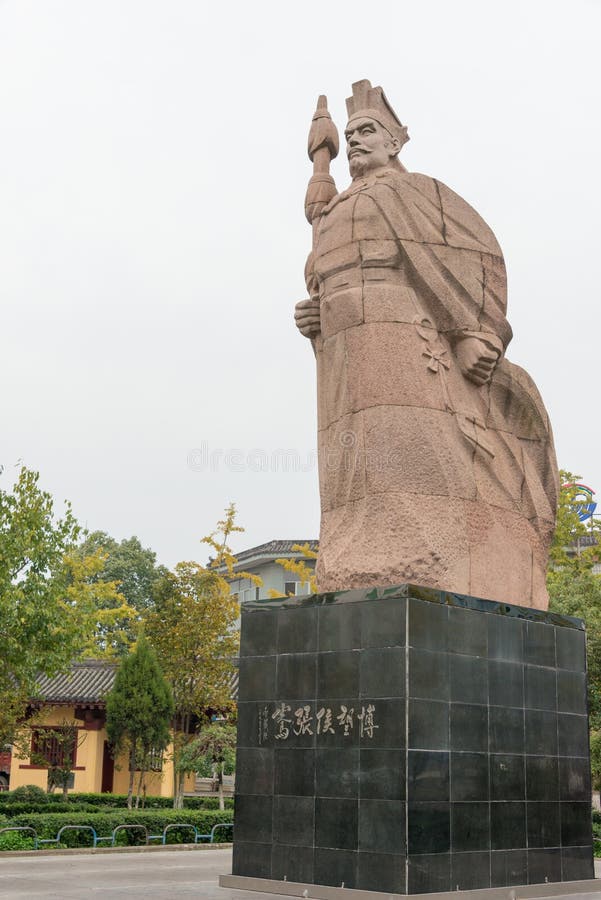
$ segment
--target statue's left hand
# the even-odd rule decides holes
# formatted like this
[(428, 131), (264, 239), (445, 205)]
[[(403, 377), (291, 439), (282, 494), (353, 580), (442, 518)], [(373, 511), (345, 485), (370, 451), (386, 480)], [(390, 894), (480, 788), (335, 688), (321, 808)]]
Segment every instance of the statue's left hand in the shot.
[(295, 322), (297, 327), (304, 336), (310, 338), (316, 337), (320, 332), (320, 308), (319, 299), (307, 299), (296, 304), (295, 309)]
[(465, 377), (480, 386), (490, 381), (500, 355), (498, 351), (484, 340), (474, 336), (463, 337), (456, 345), (455, 351), (461, 370)]

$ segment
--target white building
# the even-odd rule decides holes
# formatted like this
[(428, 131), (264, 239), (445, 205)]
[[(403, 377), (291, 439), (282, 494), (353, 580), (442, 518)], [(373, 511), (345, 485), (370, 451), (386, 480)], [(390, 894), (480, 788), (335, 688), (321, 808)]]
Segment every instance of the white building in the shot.
[[(293, 546), (308, 544), (311, 551), (317, 551), (318, 545), (317, 540), (273, 540), (236, 554), (237, 563), (233, 570), (258, 575), (262, 580), (262, 586), (258, 587), (249, 579), (242, 578), (236, 579), (231, 583), (231, 592), (238, 595), (240, 602), (270, 598), (270, 591), (275, 591), (281, 595), (298, 595), (311, 593), (309, 584), (301, 581), (296, 573), (289, 572), (276, 562), (277, 559), (303, 560), (312, 571), (315, 567), (315, 559), (306, 558), (301, 552), (292, 550)], [(224, 572), (226, 568), (222, 566), (217, 571)]]

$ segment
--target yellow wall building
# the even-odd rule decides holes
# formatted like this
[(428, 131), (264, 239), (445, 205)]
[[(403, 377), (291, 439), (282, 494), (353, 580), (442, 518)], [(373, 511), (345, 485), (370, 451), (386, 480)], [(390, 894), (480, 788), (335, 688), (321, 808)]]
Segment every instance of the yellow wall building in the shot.
[[(94, 659), (72, 665), (70, 672), (50, 678), (39, 678), (39, 698), (32, 701), (31, 706), (37, 711), (30, 725), (32, 729), (32, 754), (43, 737), (44, 728), (76, 724), (78, 733), (72, 792), (114, 793), (127, 794), (129, 775), (127, 755), (123, 755), (113, 759), (106, 731), (106, 696), (114, 684), (117, 665)], [(20, 758), (13, 752), (10, 775), (10, 790), (25, 784), (34, 784), (46, 790), (48, 781), (48, 767), (36, 765), (31, 756), (24, 753)], [(170, 746), (166, 751), (156, 759), (155, 771), (147, 772), (144, 779), (147, 794), (155, 796), (173, 796), (173, 768)], [(185, 791), (192, 792), (195, 788), (195, 777), (190, 775), (186, 780)], [(44, 755), (53, 754), (52, 742), (45, 742)]]

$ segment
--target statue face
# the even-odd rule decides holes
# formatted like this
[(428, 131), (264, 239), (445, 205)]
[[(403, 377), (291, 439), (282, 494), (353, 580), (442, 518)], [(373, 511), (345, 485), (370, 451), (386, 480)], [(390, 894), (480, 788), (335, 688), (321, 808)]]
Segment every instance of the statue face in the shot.
[(345, 131), (347, 156), (349, 160), (350, 175), (354, 178), (363, 175), (372, 170), (383, 167), (389, 164), (391, 159), (398, 154), (400, 147), (398, 140), (392, 137), (388, 131), (376, 121), (368, 117), (357, 117), (349, 122)]

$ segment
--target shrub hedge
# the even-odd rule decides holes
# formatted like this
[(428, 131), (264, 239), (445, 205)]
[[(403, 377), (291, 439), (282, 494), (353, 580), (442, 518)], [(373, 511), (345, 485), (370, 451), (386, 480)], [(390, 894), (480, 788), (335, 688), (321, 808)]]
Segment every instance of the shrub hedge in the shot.
[(38, 805), (34, 803), (22, 802), (10, 802), (3, 804), (0, 808), (3, 815), (12, 818), (19, 815), (29, 813), (45, 813), (49, 812), (56, 813), (87, 812), (93, 812), (98, 811), (98, 807), (87, 803), (75, 802), (44, 804)]
[[(40, 839), (55, 838), (60, 828), (65, 825), (80, 825), (93, 826), (98, 836), (109, 837), (116, 826), (127, 824), (145, 826), (149, 834), (161, 834), (166, 825), (178, 823), (194, 825), (202, 834), (208, 834), (214, 824), (233, 822), (233, 810), (175, 810), (171, 809), (159, 810), (126, 810), (116, 809), (111, 812), (48, 813), (31, 813), (15, 816), (11, 821), (10, 825), (21, 825), (33, 827)], [(71, 831), (62, 834), (61, 843), (70, 846), (91, 846), (91, 833)], [(167, 835), (168, 843), (191, 842), (191, 832), (186, 830), (178, 832), (174, 829)], [(136, 831), (118, 834), (121, 843), (137, 843), (141, 832), (136, 837)], [(226, 840), (232, 839), (229, 833)]]
[[(69, 793), (69, 800), (65, 803), (62, 793), (45, 795), (46, 799), (41, 802), (37, 799), (27, 801), (18, 799), (15, 792), (0, 792), (0, 811), (5, 815), (13, 816), (22, 813), (77, 811), (81, 812), (92, 811), (96, 809), (106, 811), (127, 807), (127, 796), (107, 793)], [(219, 809), (219, 797), (184, 797), (184, 809)], [(171, 809), (173, 804), (173, 798), (152, 796), (145, 799), (144, 809)], [(233, 798), (225, 798), (225, 809), (233, 809)]]

